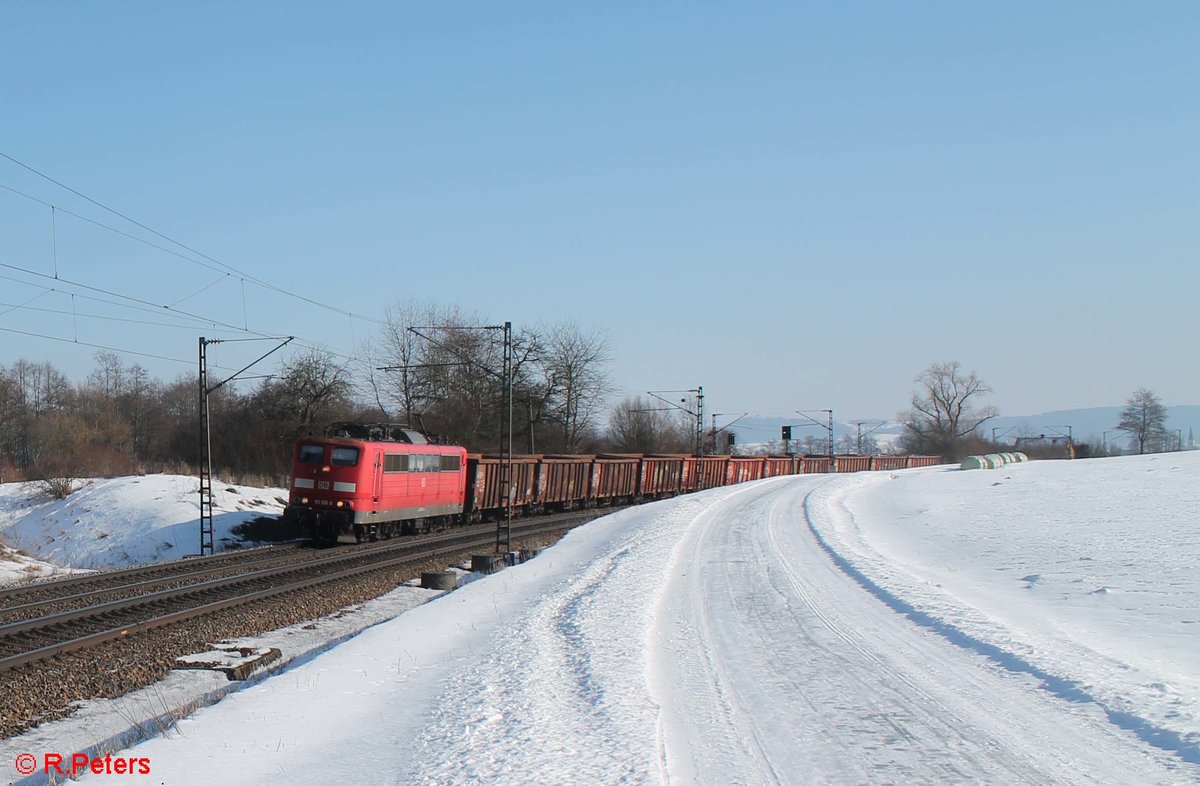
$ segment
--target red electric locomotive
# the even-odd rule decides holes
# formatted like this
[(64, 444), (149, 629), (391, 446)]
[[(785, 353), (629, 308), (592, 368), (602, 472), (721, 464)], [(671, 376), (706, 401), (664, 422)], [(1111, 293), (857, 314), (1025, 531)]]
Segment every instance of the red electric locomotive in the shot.
[(423, 531), (434, 525), (455, 521), (463, 512), (466, 491), (467, 469), (466, 450), (462, 447), (430, 444), (421, 433), (391, 424), (334, 423), (324, 437), (304, 437), (295, 444), (289, 505), (283, 516), (296, 521), (316, 539), (334, 543), (342, 534), (353, 535), (357, 542)]

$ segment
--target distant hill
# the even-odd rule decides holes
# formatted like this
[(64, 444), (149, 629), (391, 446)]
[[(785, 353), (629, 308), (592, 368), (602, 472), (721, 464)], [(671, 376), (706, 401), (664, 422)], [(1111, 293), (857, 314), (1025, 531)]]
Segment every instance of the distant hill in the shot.
[[(1012, 444), (1017, 436), (1056, 435), (1056, 430), (1066, 434), (1068, 425), (1076, 443), (1104, 441), (1104, 431), (1110, 432), (1107, 436), (1109, 443), (1115, 440), (1125, 446), (1129, 438), (1114, 432), (1122, 406), (1053, 411), (1035, 415), (1003, 416), (988, 421), (983, 428), (984, 436), (990, 439), (994, 432), (998, 441)], [(793, 438), (802, 440), (810, 434), (823, 446), (827, 434), (820, 413), (813, 416), (822, 422), (821, 426), (806, 421), (803, 416), (747, 416), (737, 421), (732, 430), (740, 444), (767, 443), (779, 440), (781, 426), (793, 425)], [(1183, 447), (1188, 448), (1189, 432), (1193, 434), (1197, 444), (1191, 447), (1200, 447), (1200, 405), (1181, 405), (1168, 408), (1167, 429), (1172, 432), (1179, 430)], [(887, 423), (870, 433), (881, 443), (887, 443), (899, 437), (903, 430), (901, 424), (889, 419), (881, 419)], [(857, 424), (834, 421), (834, 442), (846, 435), (854, 438), (858, 432)], [(879, 421), (863, 423), (862, 430), (864, 434), (874, 428)]]

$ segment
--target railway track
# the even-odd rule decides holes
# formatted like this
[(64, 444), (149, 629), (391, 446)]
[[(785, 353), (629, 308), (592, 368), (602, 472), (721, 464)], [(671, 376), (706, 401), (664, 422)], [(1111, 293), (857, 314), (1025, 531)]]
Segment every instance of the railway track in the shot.
[[(296, 549), (266, 554), (238, 564), (208, 564), (201, 560), (172, 564), (166, 573), (155, 573), (165, 565), (104, 574), (111, 581), (87, 582), (100, 576), (79, 577), (22, 589), (42, 589), (54, 583), (57, 593), (42, 601), (28, 601), (15, 591), (0, 595), (0, 601), (25, 600), (1, 610), (21, 618), (0, 625), (0, 673), (60, 655), (231, 608), (322, 585), (349, 580), (368, 573), (419, 564), (472, 549), (480, 550), (494, 546), (494, 527), (483, 525), (415, 539), (403, 539), (349, 549), (314, 551), (305, 559), (296, 559)], [(513, 525), (513, 537), (527, 537), (572, 527), (603, 514), (590, 511), (539, 518), (535, 521)], [(183, 583), (179, 586), (153, 589), (165, 582)], [(95, 602), (116, 593), (124, 597)]]
[(196, 583), (205, 579), (236, 574), (265, 564), (284, 564), (308, 559), (313, 552), (297, 543), (269, 546), (210, 557), (182, 560), (169, 563), (89, 574), (0, 590), (0, 625), (91, 604), (103, 598), (112, 599), (148, 591)]
[(283, 555), (303, 550), (301, 543), (288, 543), (243, 550), (230, 551), (208, 557), (192, 558), (116, 570), (87, 573), (70, 577), (39, 581), (0, 589), (0, 614), (22, 605), (32, 605), (78, 594), (118, 589), (143, 582), (166, 581), (198, 572), (232, 568), (263, 560), (276, 559)]

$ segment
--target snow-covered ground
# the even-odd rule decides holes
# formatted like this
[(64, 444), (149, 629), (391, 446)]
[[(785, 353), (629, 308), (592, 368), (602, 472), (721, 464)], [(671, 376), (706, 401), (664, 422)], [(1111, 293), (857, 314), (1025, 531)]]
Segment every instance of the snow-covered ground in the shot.
[[(198, 480), (194, 477), (158, 474), (82, 481), (79, 488), (63, 500), (53, 500), (41, 492), (37, 482), (0, 484), (0, 540), (37, 560), (78, 568), (117, 567), (182, 558), (199, 552), (199, 507)], [(233, 528), (260, 515), (277, 515), (282, 512), (287, 491), (213, 483), (214, 536), (218, 548), (239, 540), (230, 534)]]
[(58, 566), (48, 562), (29, 557), (19, 551), (0, 544), (0, 586), (22, 583), (40, 579), (62, 577), (80, 572), (75, 570)]
[(1029, 464), (969, 472), (938, 468), (891, 473), (777, 478), (629, 509), (579, 528), (538, 558), (450, 593), (222, 701), (122, 755), (149, 760), (150, 776), (99, 776), (100, 782), (237, 783), (630, 783), (1200, 783), (1200, 539), (1200, 452), (1156, 456)]

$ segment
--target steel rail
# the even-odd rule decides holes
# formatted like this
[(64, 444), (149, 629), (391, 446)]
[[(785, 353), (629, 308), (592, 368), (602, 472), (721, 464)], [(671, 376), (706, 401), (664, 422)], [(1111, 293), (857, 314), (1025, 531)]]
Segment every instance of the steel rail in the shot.
[[(96, 589), (65, 595), (60, 595), (13, 605), (0, 606), (0, 616), (24, 611), (48, 604), (81, 600), (89, 596), (121, 591), (163, 582), (190, 579), (274, 560), (286, 560), (305, 553), (300, 549), (274, 545), (236, 552), (229, 552), (209, 557), (195, 558), (98, 573), (93, 573), (0, 590), (0, 602), (25, 595), (35, 595), (79, 585), (97, 584)], [(366, 544), (348, 547), (355, 550), (341, 552), (345, 555), (358, 554), (371, 550), (402, 548), (404, 543), (413, 546), (447, 537), (453, 537), (453, 533), (443, 534), (434, 533), (415, 537), (405, 537), (402, 541)], [(553, 520), (569, 519), (590, 514), (591, 510), (554, 514)], [(490, 524), (474, 524), (456, 529), (457, 533), (469, 533), (489, 528)], [(122, 578), (139, 580), (120, 584)], [(299, 562), (308, 562), (321, 558), (313, 557)]]
[[(410, 552), (382, 561), (376, 561), (332, 573), (291, 582), (130, 623), (0, 658), (0, 672), (123, 637), (285, 593), (352, 578), (362, 574), (396, 567), (475, 547), (485, 547), (493, 543), (490, 530), (486, 537), (477, 533), (429, 539), (441, 543), (436, 548), (413, 551), (414, 543), (400, 544), (408, 549), (378, 549), (317, 561), (323, 566), (352, 560), (356, 558), (380, 556), (394, 550)], [(301, 565), (273, 571), (259, 571), (242, 577), (237, 581), (216, 580), (175, 591), (160, 592), (138, 598), (114, 602), (71, 612), (0, 626), (0, 636), (10, 636), (41, 628), (49, 628), (89, 616), (96, 617), (114, 611), (131, 611), (165, 599), (204, 592), (201, 587), (209, 584), (208, 590), (226, 588), (258, 579), (285, 576), (313, 567), (314, 560)], [(519, 536), (528, 536), (560, 530), (574, 525), (560, 519), (583, 519), (590, 515), (575, 513), (552, 522), (542, 521), (520, 528)]]
[[(397, 543), (379, 548), (340, 553), (325, 557), (233, 575), (94, 605), (0, 625), (0, 639), (27, 631), (48, 628), (82, 619), (100, 616), (108, 612), (130, 610), (146, 605), (214, 590), (232, 588), (264, 578), (279, 577), (341, 563), (371, 558), (393, 551), (411, 550), (415, 543)], [(455, 536), (433, 538), (426, 542), (454, 541)]]
[[(277, 553), (265, 553), (244, 561), (226, 560), (220, 564), (183, 572), (168, 572), (163, 575), (155, 575), (154, 566), (149, 566), (100, 574), (106, 577), (118, 577), (123, 574), (128, 578), (137, 578), (144, 570), (153, 577), (129, 583), (118, 583), (68, 595), (59, 595), (18, 605), (0, 607), (0, 616), (23, 612), (41, 606), (82, 600), (90, 597), (129, 590), (161, 583), (199, 578), (276, 560), (288, 560), (305, 553), (296, 549), (282, 549)], [(379, 549), (401, 547), (403, 543), (397, 542), (342, 552), (336, 556), (348, 557)], [(61, 582), (48, 582), (38, 588), (47, 587), (54, 588), (90, 577), (74, 577)], [(300, 566), (314, 563), (321, 558), (316, 556), (296, 561), (295, 565)], [(423, 536), (418, 540), (408, 540), (409, 545), (427, 542), (431, 536)], [(203, 564), (208, 565), (210, 558), (187, 561), (192, 565)], [(172, 562), (171, 567), (187, 567), (188, 563)], [(99, 582), (99, 576), (91, 576)], [(0, 626), (0, 636), (4, 627)], [(196, 583), (185, 586), (198, 586)]]
[[(13, 598), (90, 583), (107, 583), (124, 578), (134, 578), (164, 574), (162, 580), (167, 580), (176, 575), (185, 576), (198, 571), (190, 570), (191, 566), (202, 564), (209, 566), (202, 570), (215, 570), (213, 563), (218, 562), (234, 566), (241, 562), (254, 562), (277, 558), (285, 553), (299, 550), (294, 547), (289, 549), (281, 545), (270, 545), (232, 552), (226, 552), (210, 557), (185, 558), (168, 562), (109, 571), (95, 572), (12, 587), (0, 588), (0, 603)], [(21, 608), (17, 606), (2, 606), (0, 612)], [(118, 584), (111, 588), (105, 588), (101, 591), (130, 585)], [(184, 572), (175, 575), (174, 571), (184, 567)]]
[(290, 556), (294, 556), (295, 552), (270, 555), (241, 563), (233, 561), (199, 570), (167, 574), (130, 583), (122, 583), (95, 588), (91, 590), (68, 595), (59, 595), (44, 599), (16, 605), (0, 607), (0, 616), (12, 614), (47, 605), (83, 600), (93, 596), (97, 596), (159, 584), (166, 582), (194, 579), (259, 564), (277, 559), (286, 559)]

